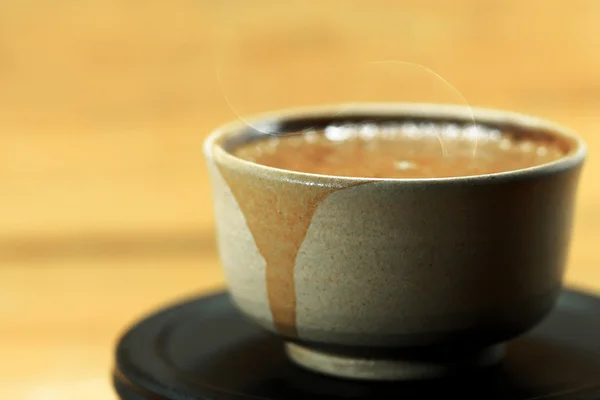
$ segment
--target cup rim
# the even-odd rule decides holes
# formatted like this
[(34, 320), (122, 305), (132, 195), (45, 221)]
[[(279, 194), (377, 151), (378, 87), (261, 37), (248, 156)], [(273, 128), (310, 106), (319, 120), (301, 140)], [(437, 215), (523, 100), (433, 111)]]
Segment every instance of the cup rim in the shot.
[[(243, 120), (236, 120), (220, 126), (211, 132), (204, 142), (203, 150), (206, 158), (211, 161), (216, 159), (232, 168), (246, 170), (250, 169), (261, 175), (298, 182), (311, 182), (317, 185), (329, 185), (333, 183), (388, 182), (401, 182), (405, 184), (445, 183), (470, 183), (538, 177), (554, 174), (577, 167), (585, 161), (588, 151), (587, 146), (582, 137), (571, 129), (550, 120), (522, 113), (500, 109), (438, 103), (402, 103), (398, 102), (378, 103), (345, 103), (289, 108), (256, 114)], [(446, 118), (461, 119), (468, 123), (473, 118), (484, 123), (507, 124), (524, 128), (547, 131), (551, 134), (571, 141), (575, 147), (569, 153), (554, 161), (530, 167), (486, 174), (444, 177), (414, 178), (380, 178), (343, 176), (311, 173), (268, 166), (242, 159), (227, 151), (218, 141), (240, 134), (251, 124), (259, 124), (268, 121), (283, 121), (287, 119), (302, 117), (323, 117), (334, 118), (343, 112), (350, 116), (367, 113), (371, 116), (393, 116), (415, 118)]]

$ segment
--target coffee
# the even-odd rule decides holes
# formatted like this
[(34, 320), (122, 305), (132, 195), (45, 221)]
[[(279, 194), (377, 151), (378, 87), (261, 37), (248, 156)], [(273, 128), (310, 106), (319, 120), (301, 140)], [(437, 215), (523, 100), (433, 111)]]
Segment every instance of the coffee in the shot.
[(404, 123), (400, 124), (361, 124), (331, 125), (319, 130), (310, 130), (293, 134), (266, 136), (235, 148), (232, 152), (236, 156), (251, 162), (281, 169), (324, 175), (376, 178), (435, 178), (480, 175), (523, 169), (556, 161), (565, 155), (568, 149), (557, 137), (541, 132), (513, 132), (480, 125), (465, 125), (424, 123), (418, 124)]

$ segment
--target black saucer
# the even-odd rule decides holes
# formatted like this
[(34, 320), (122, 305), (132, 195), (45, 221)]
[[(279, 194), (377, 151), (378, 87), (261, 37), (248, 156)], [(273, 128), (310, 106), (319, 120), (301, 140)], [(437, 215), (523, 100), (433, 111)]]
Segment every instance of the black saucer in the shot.
[(281, 340), (264, 332), (240, 316), (225, 293), (194, 299), (171, 306), (140, 322), (125, 334), (117, 346), (114, 385), (123, 400), (218, 400), (251, 399), (294, 400), (354, 399), (358, 400), (415, 399), (448, 399), (453, 397), (483, 400), (508, 399), (600, 399), (600, 298), (566, 290), (559, 300), (555, 311), (533, 331), (509, 344), (505, 361), (494, 369), (450, 380), (402, 383), (364, 383), (334, 379), (311, 373), (295, 366), (286, 359)]

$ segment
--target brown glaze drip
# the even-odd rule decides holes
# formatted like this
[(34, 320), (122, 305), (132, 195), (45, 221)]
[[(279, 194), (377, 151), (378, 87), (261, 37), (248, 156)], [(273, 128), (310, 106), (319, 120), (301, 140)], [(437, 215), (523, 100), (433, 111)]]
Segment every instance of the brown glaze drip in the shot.
[(313, 216), (320, 203), (329, 195), (334, 192), (357, 184), (351, 183), (334, 186), (320, 186), (264, 179), (220, 166), (220, 171), (237, 201), (258, 249), (266, 262), (266, 279), (268, 299), (275, 327), (280, 334), (293, 337), (297, 336), (296, 321), (296, 297), (294, 275), (294, 270), (297, 254), (305, 238)]

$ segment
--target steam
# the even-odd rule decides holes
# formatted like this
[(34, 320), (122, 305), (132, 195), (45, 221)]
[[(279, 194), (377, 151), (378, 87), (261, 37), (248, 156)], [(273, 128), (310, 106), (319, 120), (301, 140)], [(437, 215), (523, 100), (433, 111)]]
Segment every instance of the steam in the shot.
[[(380, 66), (392, 67), (391, 72), (402, 75), (408, 65), (415, 72), (423, 72), (425, 76), (441, 84), (435, 88), (449, 88), (454, 98), (458, 99), (467, 110), (467, 117), (462, 112), (461, 117), (464, 121), (461, 127), (452, 125), (442, 126), (433, 122), (422, 122), (412, 126), (402, 126), (407, 133), (411, 128), (418, 134), (432, 134), (436, 136), (441, 148), (443, 156), (448, 158), (451, 154), (446, 140), (451, 140), (462, 133), (472, 146), (471, 153), (471, 158), (476, 157), (481, 128), (476, 124), (474, 114), (471, 106), (463, 94), (446, 79), (436, 72), (426, 66), (414, 62), (397, 60), (379, 60), (355, 65), (355, 71), (360, 71), (361, 67)], [(246, 93), (236, 93), (234, 88), (231, 94), (224, 88), (228, 84), (223, 73), (222, 65), (217, 63), (215, 70), (220, 93), (230, 111), (241, 121), (253, 129), (265, 135), (279, 135), (284, 134), (277, 123), (261, 122), (256, 123), (250, 120), (249, 116), (239, 111), (250, 104), (236, 104), (230, 96), (241, 94), (243, 98), (249, 101)], [(343, 114), (347, 108), (364, 103), (378, 103), (376, 99), (368, 101), (353, 101), (349, 98), (347, 102), (330, 105), (331, 112), (329, 117), (335, 118)], [(350, 132), (333, 125), (324, 127), (326, 137), (333, 141), (346, 139)], [(358, 129), (362, 130), (359, 136), (364, 138), (373, 137), (383, 129), (388, 129), (379, 124), (359, 124)], [(286, 93), (286, 86), (270, 85), (266, 89), (273, 90), (274, 86), (281, 92), (276, 95), (288, 99), (294, 96), (294, 93)], [(353, 81), (349, 81), (348, 85), (363, 84), (370, 88), (372, 79), (365, 79), (356, 75)], [(315, 126), (306, 126), (293, 134), (303, 134), (307, 132), (314, 132)], [(375, 97), (381, 97), (387, 88), (375, 92)], [(263, 116), (271, 112), (275, 113), (281, 110), (265, 110)], [(353, 65), (347, 65), (343, 67), (352, 70)], [(403, 101), (399, 103), (418, 103), (413, 101)], [(389, 86), (394, 84), (393, 79), (390, 79)], [(402, 94), (402, 88), (398, 86), (398, 92)], [(287, 77), (284, 81), (294, 79), (293, 77)], [(290, 110), (288, 106), (282, 110)], [(350, 72), (348, 76), (354, 76)], [(245, 79), (251, 79), (250, 75)], [(304, 106), (298, 106), (298, 110)], [(389, 83), (385, 80), (384, 85)], [(442, 132), (441, 128), (447, 130)], [(370, 77), (376, 74), (371, 73)]]

